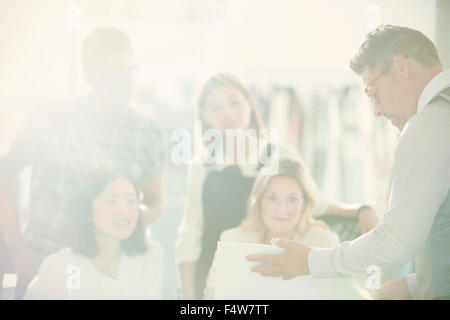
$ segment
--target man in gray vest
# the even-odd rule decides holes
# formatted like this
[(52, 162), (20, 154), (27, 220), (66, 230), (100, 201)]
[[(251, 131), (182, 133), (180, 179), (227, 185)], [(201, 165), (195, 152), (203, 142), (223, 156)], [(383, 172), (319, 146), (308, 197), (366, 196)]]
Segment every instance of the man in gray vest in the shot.
[(254, 267), (253, 271), (269, 276), (283, 276), (286, 280), (299, 275), (311, 274), (316, 277), (330, 277), (366, 274), (375, 267), (382, 271), (395, 268), (415, 258), (415, 272), (406, 277), (392, 280), (383, 286), (378, 292), (385, 299), (445, 299), (450, 297), (450, 77), (450, 70), (443, 70), (437, 51), (433, 43), (421, 32), (405, 27), (382, 25), (368, 35), (350, 64), (353, 71), (361, 77), (366, 88), (365, 92), (371, 99), (376, 117), (383, 116), (399, 129), (401, 134), (395, 156), (392, 185), (389, 203), (389, 208), (376, 228), (352, 241), (346, 241), (333, 249), (314, 249), (286, 239), (274, 239), (273, 243), (287, 250), (283, 255), (252, 255), (247, 258), (254, 261), (272, 262)]

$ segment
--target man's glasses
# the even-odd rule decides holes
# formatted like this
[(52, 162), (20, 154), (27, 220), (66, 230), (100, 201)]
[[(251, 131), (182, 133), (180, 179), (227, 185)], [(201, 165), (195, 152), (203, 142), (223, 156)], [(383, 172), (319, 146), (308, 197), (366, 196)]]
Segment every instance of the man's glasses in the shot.
[(378, 81), (384, 73), (380, 73), (372, 80), (364, 90), (365, 94), (371, 99), (372, 103), (380, 104), (379, 98), (377, 93), (376, 91), (375, 93), (373, 88), (377, 80)]

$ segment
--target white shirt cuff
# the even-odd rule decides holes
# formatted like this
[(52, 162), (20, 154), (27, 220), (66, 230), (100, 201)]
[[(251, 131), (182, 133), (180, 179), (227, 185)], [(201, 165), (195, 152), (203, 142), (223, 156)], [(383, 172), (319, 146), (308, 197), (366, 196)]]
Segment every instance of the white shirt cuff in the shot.
[(334, 252), (334, 249), (330, 248), (316, 248), (318, 249), (313, 249), (309, 252), (308, 259), (308, 264), (311, 275), (315, 277), (319, 277), (323, 278), (330, 277), (335, 277), (337, 276), (334, 269), (332, 261)]
[(418, 286), (417, 282), (416, 273), (411, 273), (413, 274), (408, 274), (406, 277), (407, 284), (409, 292), (412, 298), (412, 299), (417, 300), (419, 297), (418, 290)]

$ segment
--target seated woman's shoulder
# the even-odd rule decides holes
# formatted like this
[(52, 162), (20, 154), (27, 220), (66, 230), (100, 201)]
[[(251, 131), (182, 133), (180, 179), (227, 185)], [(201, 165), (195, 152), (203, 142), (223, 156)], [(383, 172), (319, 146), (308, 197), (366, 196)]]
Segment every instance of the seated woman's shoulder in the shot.
[(54, 253), (47, 256), (44, 260), (47, 264), (56, 264), (61, 263), (65, 264), (69, 263), (73, 263), (86, 259), (85, 257), (80, 254), (75, 253), (70, 247), (65, 247)]
[(220, 238), (221, 241), (230, 242), (237, 242), (252, 243), (259, 242), (259, 237), (258, 233), (250, 229), (240, 226), (234, 228), (226, 230), (221, 233)]
[(73, 272), (74, 269), (83, 268), (87, 264), (88, 258), (80, 254), (77, 254), (72, 251), (72, 249), (67, 247), (60, 250), (55, 253), (48, 255), (42, 262), (39, 268), (38, 275), (44, 278), (51, 277), (56, 284), (59, 280), (67, 278), (67, 274)]

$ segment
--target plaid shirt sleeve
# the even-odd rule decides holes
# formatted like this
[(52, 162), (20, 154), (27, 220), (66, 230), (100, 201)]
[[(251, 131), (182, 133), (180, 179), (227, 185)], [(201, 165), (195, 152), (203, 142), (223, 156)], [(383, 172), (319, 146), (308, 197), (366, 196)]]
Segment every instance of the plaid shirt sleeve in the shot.
[(143, 180), (147, 180), (150, 179), (162, 171), (164, 159), (166, 154), (164, 146), (164, 141), (162, 132), (156, 125), (153, 121), (147, 119), (143, 132), (143, 137), (141, 146), (144, 157), (148, 162), (144, 167)]
[(41, 141), (40, 137), (42, 131), (40, 127), (42, 113), (38, 112), (34, 112), (24, 123), (8, 151), (6, 155), (0, 160), (0, 173), (14, 177), (21, 172), (20, 171), (33, 162), (37, 153), (41, 148)]

